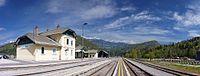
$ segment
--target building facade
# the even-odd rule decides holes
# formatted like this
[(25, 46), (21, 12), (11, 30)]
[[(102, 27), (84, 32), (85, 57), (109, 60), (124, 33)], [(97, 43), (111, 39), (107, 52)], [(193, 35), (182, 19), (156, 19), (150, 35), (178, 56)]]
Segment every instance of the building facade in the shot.
[(37, 61), (48, 60), (66, 60), (75, 59), (75, 48), (76, 34), (73, 30), (66, 28), (62, 28), (58, 26), (56, 28), (52, 30), (47, 30), (49, 31), (39, 33), (39, 29), (40, 28), (36, 27), (33, 33), (28, 33), (18, 38), (16, 42), (17, 47), (16, 52), (16, 58), (20, 60), (33, 60)]
[(84, 55), (85, 55), (86, 58), (98, 58), (98, 50), (87, 50), (89, 51), (85, 51)]
[(84, 47), (80, 46), (77, 46), (75, 50), (75, 58), (84, 58), (84, 53), (85, 53), (84, 49), (81, 49)]

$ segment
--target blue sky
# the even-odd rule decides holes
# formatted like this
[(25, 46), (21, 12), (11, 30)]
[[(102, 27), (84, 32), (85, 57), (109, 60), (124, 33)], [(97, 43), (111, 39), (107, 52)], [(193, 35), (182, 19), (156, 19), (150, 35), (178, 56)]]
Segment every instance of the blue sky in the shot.
[(76, 31), (80, 36), (81, 32), (81, 26), (86, 22), (89, 24), (85, 26), (85, 38), (94, 38), (101, 39), (109, 41), (131, 43), (131, 44), (143, 42), (151, 40), (156, 40), (162, 43), (173, 42), (177, 42), (182, 40), (191, 39), (189, 38), (200, 36), (200, 9), (199, 4), (200, 6), (200, 0), (0, 0), (0, 45), (11, 41), (15, 41), (17, 37), (18, 37), (28, 32), (32, 32), (33, 28), (38, 24), (40, 32), (45, 31), (47, 27), (51, 29), (55, 28), (58, 23), (63, 27), (68, 27)]

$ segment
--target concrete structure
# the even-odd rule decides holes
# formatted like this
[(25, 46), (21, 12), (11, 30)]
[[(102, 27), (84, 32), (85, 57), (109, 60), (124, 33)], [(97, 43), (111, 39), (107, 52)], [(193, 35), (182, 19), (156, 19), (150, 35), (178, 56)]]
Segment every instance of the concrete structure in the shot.
[(84, 52), (86, 53), (84, 54), (86, 58), (98, 58), (98, 50), (89, 50)]
[(54, 30), (49, 30), (45, 32), (39, 33), (39, 28), (36, 26), (34, 30), (34, 33), (28, 33), (18, 38), (16, 42), (17, 48), (16, 58), (20, 60), (33, 60), (37, 61), (46, 60), (64, 60), (75, 59), (75, 42), (76, 34), (73, 30), (66, 28), (61, 28), (58, 24), (57, 28), (53, 29)]
[(81, 46), (77, 46), (76, 49), (75, 54), (75, 58), (83, 58), (85, 52), (82, 48), (84, 47)]

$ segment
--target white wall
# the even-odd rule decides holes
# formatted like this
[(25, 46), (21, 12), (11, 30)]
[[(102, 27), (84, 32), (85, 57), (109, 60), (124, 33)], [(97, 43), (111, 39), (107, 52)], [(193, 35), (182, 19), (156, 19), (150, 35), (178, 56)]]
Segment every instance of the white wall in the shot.
[[(46, 46), (38, 45), (35, 50), (35, 60), (37, 61), (41, 61), (46, 60), (44, 61), (55, 60), (59, 60), (60, 52), (60, 48), (52, 46)], [(41, 51), (41, 48), (44, 47), (44, 54), (41, 53), (42, 49)], [(53, 49), (56, 49), (55, 53), (54, 51), (53, 53)]]
[[(98, 58), (98, 53), (89, 53), (88, 56), (88, 58), (94, 58)], [(92, 57), (90, 57), (90, 56), (91, 56)]]
[[(66, 60), (75, 59), (75, 38), (67, 35), (62, 35), (60, 41), (58, 42), (62, 45), (61, 52), (61, 60)], [(69, 39), (69, 42), (67, 46), (67, 43), (67, 39)], [(67, 49), (68, 49), (68, 51), (64, 51)], [(72, 40), (73, 43), (71, 43)], [(72, 44), (74, 45), (71, 45)]]
[(35, 54), (34, 56), (35, 50), (35, 45), (33, 44), (25, 44), (23, 45), (18, 45), (16, 51), (17, 51), (16, 55), (16, 59), (21, 60), (35, 60)]
[(94, 58), (98, 58), (98, 53), (95, 53)]

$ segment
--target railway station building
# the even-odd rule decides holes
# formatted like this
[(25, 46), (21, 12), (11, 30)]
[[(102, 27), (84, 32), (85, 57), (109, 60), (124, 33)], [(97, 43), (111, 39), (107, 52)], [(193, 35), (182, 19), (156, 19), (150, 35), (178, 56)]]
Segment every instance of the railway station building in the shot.
[(76, 33), (72, 30), (68, 28), (62, 28), (58, 25), (55, 29), (44, 31), (46, 32), (39, 32), (39, 28), (37, 25), (34, 29), (34, 32), (32, 33), (27, 33), (24, 35), (18, 38), (15, 43), (16, 43), (17, 48), (16, 51), (16, 59), (21, 60), (41, 61), (48, 60), (66, 60), (75, 59), (75, 47)]

